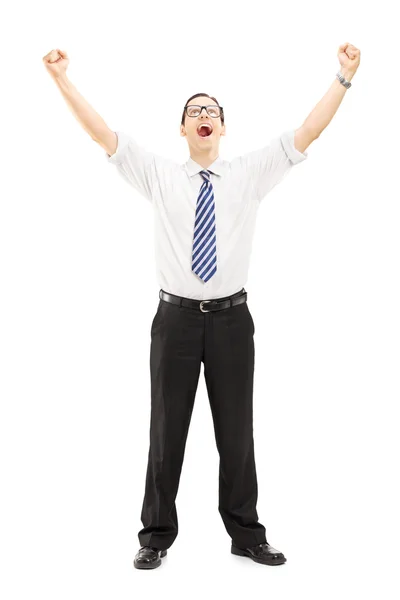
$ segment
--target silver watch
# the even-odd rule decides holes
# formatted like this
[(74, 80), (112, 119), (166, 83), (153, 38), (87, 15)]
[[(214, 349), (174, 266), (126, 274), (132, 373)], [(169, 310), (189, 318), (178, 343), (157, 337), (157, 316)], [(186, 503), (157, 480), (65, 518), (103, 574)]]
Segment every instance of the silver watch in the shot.
[(342, 85), (344, 85), (347, 89), (351, 87), (351, 82), (346, 80), (344, 76), (342, 75), (340, 71), (338, 72), (337, 72), (336, 76)]

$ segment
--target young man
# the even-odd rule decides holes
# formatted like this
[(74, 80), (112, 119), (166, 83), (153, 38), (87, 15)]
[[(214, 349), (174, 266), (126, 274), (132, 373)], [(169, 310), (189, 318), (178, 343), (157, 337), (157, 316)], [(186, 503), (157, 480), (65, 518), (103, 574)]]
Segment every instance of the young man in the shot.
[(339, 47), (338, 56), (341, 68), (326, 94), (298, 129), (286, 131), (262, 148), (225, 162), (219, 155), (219, 139), (226, 134), (224, 113), (216, 98), (203, 93), (192, 96), (184, 106), (179, 134), (187, 138), (190, 156), (183, 165), (144, 150), (131, 136), (121, 131), (113, 132), (66, 78), (68, 55), (57, 48), (42, 59), (76, 118), (95, 141), (105, 150), (107, 159), (133, 188), (150, 202), (155, 212), (155, 242), (160, 301), (151, 326), (150, 368), (151, 376), (151, 405), (150, 444), (144, 497), (141, 517), (143, 526), (138, 535), (141, 546), (133, 561), (136, 568), (147, 569), (158, 567), (178, 534), (178, 523), (175, 503), (184, 455), (185, 447), (202, 361), (220, 459), (219, 474), (219, 511), (231, 540), (231, 552), (266, 565), (284, 564), (286, 557), (267, 542), (265, 527), (259, 522), (257, 511), (257, 484), (253, 436), (254, 323), (247, 304), (246, 282), (255, 221), (260, 201), (296, 165), (307, 158), (306, 150), (330, 122), (341, 102), (360, 61), (360, 50), (347, 43)]

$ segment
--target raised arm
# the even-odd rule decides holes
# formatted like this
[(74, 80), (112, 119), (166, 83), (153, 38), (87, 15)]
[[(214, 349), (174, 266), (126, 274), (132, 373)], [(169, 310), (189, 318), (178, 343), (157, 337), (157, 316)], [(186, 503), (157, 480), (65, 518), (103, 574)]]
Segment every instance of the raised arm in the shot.
[[(347, 89), (336, 77), (327, 92), (315, 107), (306, 119), (301, 127), (295, 131), (294, 140), (295, 148), (303, 153), (313, 141), (318, 138), (321, 133), (331, 121), (342, 101)], [(358, 68), (360, 61), (360, 50), (348, 43), (340, 45), (338, 52), (338, 58), (341, 66), (340, 71), (347, 81), (351, 80)]]
[(42, 58), (46, 68), (58, 87), (71, 111), (77, 120), (94, 141), (98, 143), (104, 150), (105, 159), (116, 167), (118, 173), (141, 195), (153, 202), (155, 189), (159, 189), (159, 180), (170, 180), (172, 172), (180, 171), (180, 164), (148, 150), (143, 146), (137, 143), (136, 139), (124, 131), (112, 131), (101, 117), (83, 97), (68, 79), (66, 75), (69, 60), (66, 52), (56, 48)]
[(69, 59), (67, 53), (59, 49), (53, 49), (47, 54), (43, 58), (44, 65), (58, 87), (72, 113), (80, 124), (91, 137), (95, 141), (110, 155), (114, 154), (117, 148), (117, 136), (115, 132), (110, 129), (102, 118), (78, 91), (75, 87), (69, 80), (66, 73), (69, 63)]

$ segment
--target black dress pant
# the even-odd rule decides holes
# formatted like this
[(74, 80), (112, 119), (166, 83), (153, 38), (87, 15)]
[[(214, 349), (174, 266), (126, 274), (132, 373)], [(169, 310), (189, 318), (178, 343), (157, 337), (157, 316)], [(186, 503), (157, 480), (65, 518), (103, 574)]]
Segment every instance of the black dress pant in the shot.
[[(243, 548), (256, 545), (266, 541), (265, 527), (259, 523), (256, 509), (257, 495), (257, 480), (254, 454), (253, 425), (254, 323), (246, 302), (222, 310), (206, 312), (174, 304), (160, 299), (157, 311), (152, 323), (150, 357), (151, 391), (150, 444), (144, 496), (141, 518), (143, 527), (138, 534), (140, 544), (166, 549), (172, 545), (178, 533), (178, 521), (175, 503), (184, 456), (185, 447), (202, 361), (220, 460), (219, 467), (219, 511), (228, 534), (236, 545)], [(231, 297), (243, 294), (242, 289)]]

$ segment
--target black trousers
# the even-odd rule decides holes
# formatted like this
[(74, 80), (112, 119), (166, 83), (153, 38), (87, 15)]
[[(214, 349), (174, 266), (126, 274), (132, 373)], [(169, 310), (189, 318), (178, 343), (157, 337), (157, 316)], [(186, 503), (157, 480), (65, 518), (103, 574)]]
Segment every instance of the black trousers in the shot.
[[(256, 509), (257, 495), (257, 480), (254, 454), (253, 423), (254, 323), (246, 302), (218, 311), (203, 312), (161, 300), (151, 326), (150, 370), (151, 376), (151, 400), (150, 443), (144, 497), (141, 518), (143, 527), (138, 534), (140, 544), (166, 549), (172, 545), (178, 533), (178, 521), (175, 501), (178, 489), (188, 431), (202, 362), (214, 426), (216, 443), (219, 454), (219, 511), (226, 529), (235, 544), (243, 549), (266, 541), (265, 527), (259, 523)], [(242, 294), (242, 289), (231, 297)]]

